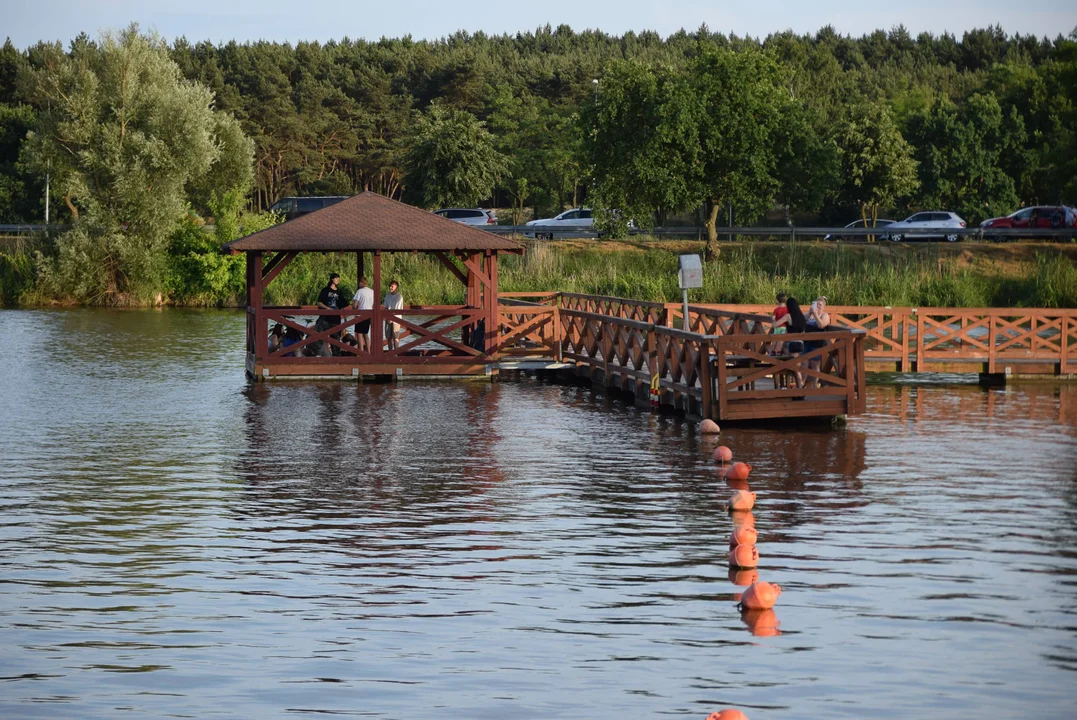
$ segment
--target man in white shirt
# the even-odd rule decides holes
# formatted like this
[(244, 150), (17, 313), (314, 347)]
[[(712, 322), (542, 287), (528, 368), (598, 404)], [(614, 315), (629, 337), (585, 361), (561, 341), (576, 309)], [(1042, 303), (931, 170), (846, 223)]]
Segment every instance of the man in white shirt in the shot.
[[(375, 298), (373, 289), (369, 287), (366, 277), (360, 277), (359, 286), (353, 299), (353, 305), (358, 311), (372, 311)], [(369, 336), (371, 321), (369, 317), (355, 324), (355, 334), (358, 345), (358, 349), (362, 352), (369, 352), (370, 348)]]
[[(389, 310), (402, 310), (404, 306), (402, 295), (399, 291), (399, 285), (394, 279), (389, 285), (389, 293), (385, 295), (383, 306)], [(388, 343), (388, 349), (393, 350), (397, 349), (398, 345), (397, 337), (400, 326), (398, 322), (386, 320), (385, 325), (385, 336)]]

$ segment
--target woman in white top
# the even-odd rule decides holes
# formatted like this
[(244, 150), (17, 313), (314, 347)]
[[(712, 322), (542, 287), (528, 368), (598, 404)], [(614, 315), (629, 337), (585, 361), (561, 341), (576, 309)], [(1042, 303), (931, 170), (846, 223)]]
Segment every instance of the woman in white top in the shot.
[[(404, 307), (403, 298), (399, 291), (399, 284), (394, 280), (389, 283), (389, 290), (384, 299), (383, 306), (388, 310), (402, 310)], [(388, 345), (388, 350), (394, 350), (398, 348), (397, 336), (400, 327), (399, 323), (387, 320), (384, 324), (385, 330), (385, 335)]]

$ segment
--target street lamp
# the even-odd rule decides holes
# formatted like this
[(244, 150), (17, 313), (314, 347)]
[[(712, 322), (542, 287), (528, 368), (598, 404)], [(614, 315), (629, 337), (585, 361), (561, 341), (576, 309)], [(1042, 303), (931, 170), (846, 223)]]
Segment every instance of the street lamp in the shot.
[(594, 89), (594, 98), (596, 105), (598, 100), (598, 93), (599, 81), (597, 78), (592, 80), (593, 85)]

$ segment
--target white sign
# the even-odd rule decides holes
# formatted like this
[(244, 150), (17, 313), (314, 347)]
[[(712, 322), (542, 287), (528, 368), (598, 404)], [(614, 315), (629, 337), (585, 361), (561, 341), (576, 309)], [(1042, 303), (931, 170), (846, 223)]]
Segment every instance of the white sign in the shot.
[(693, 254), (691, 255), (679, 255), (679, 270), (678, 274), (679, 286), (682, 289), (688, 289), (701, 288), (703, 284), (702, 266), (700, 256)]

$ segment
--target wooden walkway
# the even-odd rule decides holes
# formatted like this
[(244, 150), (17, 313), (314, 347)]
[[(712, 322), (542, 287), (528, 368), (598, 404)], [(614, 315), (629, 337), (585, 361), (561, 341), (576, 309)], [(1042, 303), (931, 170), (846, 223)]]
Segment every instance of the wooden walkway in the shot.
[[(495, 320), (490, 310), (451, 306), (390, 312), (403, 329), (399, 350), (378, 350), (327, 357), (276, 358), (285, 351), (247, 359), (257, 377), (488, 374), (513, 370), (570, 370), (596, 384), (634, 396), (642, 404), (652, 400), (695, 417), (709, 417), (718, 421), (847, 416), (863, 412), (866, 370), (984, 372), (1056, 376), (1077, 373), (1077, 310), (1045, 310), (829, 307), (835, 331), (772, 336), (770, 306), (689, 305), (687, 331), (683, 329), (682, 305), (569, 293), (499, 293)], [(308, 344), (338, 329), (347, 329), (359, 319), (356, 311), (321, 311), (311, 307), (265, 308), (247, 332), (253, 334), (263, 321), (307, 330)], [(340, 325), (315, 334), (295, 317), (342, 314)], [(816, 344), (797, 356), (786, 354), (782, 343), (797, 341)]]
[[(515, 357), (547, 358), (574, 365), (578, 374), (597, 384), (633, 395), (638, 401), (647, 402), (655, 386), (659, 403), (695, 416), (727, 421), (784, 418), (829, 417), (859, 414), (864, 408), (864, 359), (861, 350), (865, 333), (859, 330), (777, 336), (769, 335), (770, 316), (689, 305), (689, 331), (683, 331), (683, 308), (679, 305), (567, 293), (545, 294), (502, 294), (502, 331)], [(784, 342), (813, 341), (822, 346), (797, 356), (785, 355), (775, 343), (778, 337)]]

